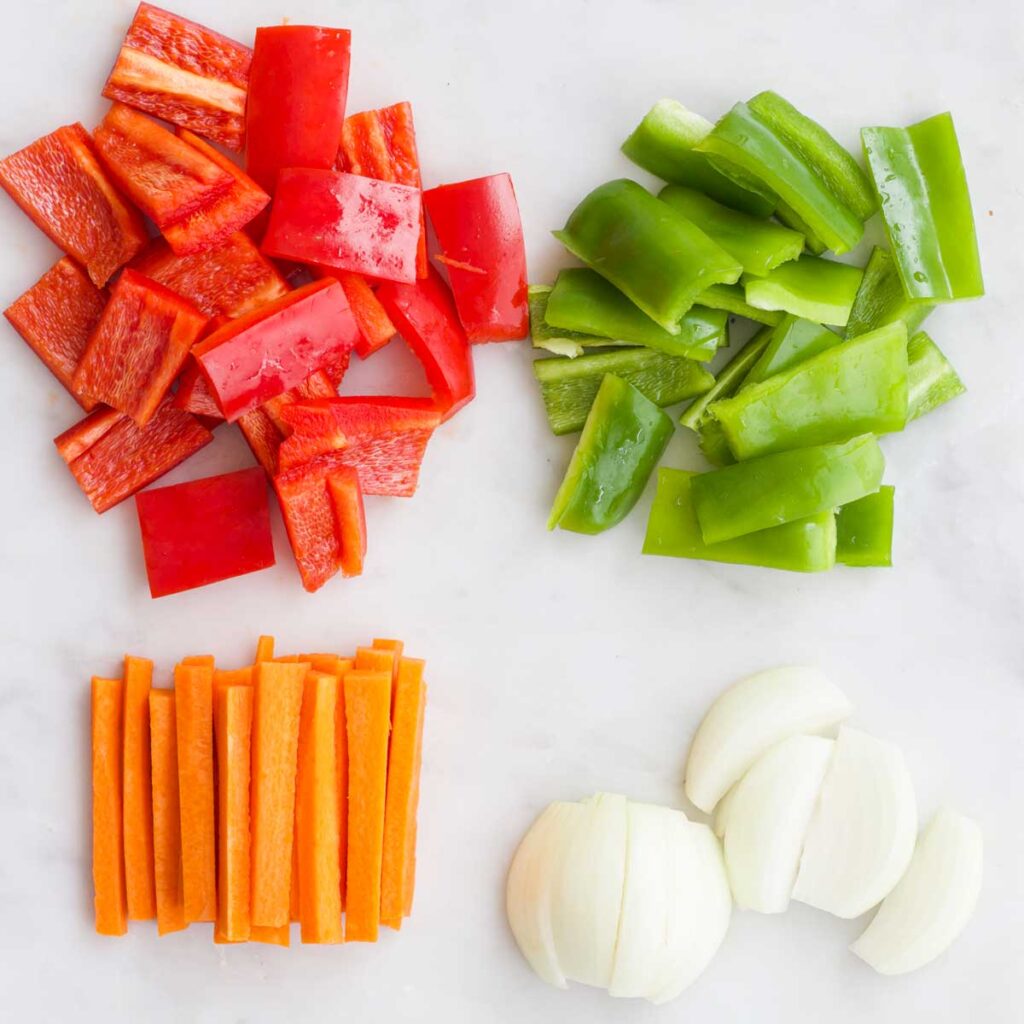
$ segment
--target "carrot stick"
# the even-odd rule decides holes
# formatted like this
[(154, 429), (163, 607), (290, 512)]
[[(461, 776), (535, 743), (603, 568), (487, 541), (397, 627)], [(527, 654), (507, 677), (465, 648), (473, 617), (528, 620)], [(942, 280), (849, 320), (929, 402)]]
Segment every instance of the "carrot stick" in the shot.
[(277, 659), (283, 661), (308, 662), (313, 670), (332, 675), (339, 676), (354, 666), (352, 659), (343, 658), (337, 655), (322, 653), (312, 653)]
[(91, 698), (93, 867), (95, 926), (97, 933), (104, 935), (123, 935), (127, 930), (127, 901), (124, 864), (122, 786), (122, 758), (124, 699), (124, 684), (122, 680), (92, 677)]
[(124, 853), (128, 916), (130, 920), (150, 920), (156, 916), (156, 901), (154, 867), (151, 763), (150, 742), (149, 699), (154, 664), (148, 659), (126, 655), (124, 666), (125, 689), (124, 704), (123, 805)]
[(213, 757), (213, 721), (212, 690), (213, 670), (210, 666), (178, 665), (175, 670), (177, 743), (181, 821), (183, 885), (186, 921), (215, 921), (217, 908), (216, 885), (215, 779)]
[(426, 690), (423, 680), (424, 662), (418, 659), (400, 658), (395, 695), (388, 766), (381, 890), (381, 922), (398, 930), (407, 905), (411, 908), (413, 882), (421, 752)]
[(342, 941), (339, 858), (339, 836), (335, 737), (338, 677), (312, 670), (306, 677), (301, 713), (296, 814), (300, 886), (300, 915), (302, 942), (307, 943), (338, 943)]
[(381, 638), (375, 638), (372, 643), (372, 647), (379, 650), (393, 651), (395, 658), (395, 667), (397, 675), (398, 662), (404, 654), (404, 643), (400, 640)]
[(299, 854), (299, 796), (301, 780), (302, 748), (301, 717), (300, 715), (300, 732), (297, 756), (295, 813), (294, 817), (289, 902), (289, 922), (298, 923), (301, 919), (301, 904), (299, 891), (300, 877)]
[(357, 647), (354, 666), (357, 671), (380, 672), (385, 672), (393, 679), (397, 658), (396, 653), (391, 650), (373, 647)]
[(181, 834), (177, 754), (175, 694), (171, 691), (152, 689), (149, 694), (155, 882), (158, 934), (163, 935), (186, 928), (182, 881)]
[(251, 941), (286, 947), (290, 947), (290, 924), (287, 923), (281, 926), (264, 926), (252, 925), (250, 936)]
[(279, 928), (289, 923), (290, 878), (294, 824), (295, 786), (299, 724), (304, 680), (309, 668), (307, 663), (290, 664), (263, 660), (257, 666), (254, 688), (255, 700), (253, 718), (251, 807), (252, 855), (252, 924)]
[(347, 673), (344, 682), (349, 771), (348, 790), (349, 794), (347, 852), (346, 911), (346, 941), (376, 941), (378, 936), (389, 729), (390, 722), (391, 672), (370, 672), (357, 670)]
[(274, 656), (274, 652), (275, 642), (272, 636), (261, 635), (258, 639), (255, 658), (256, 663), (273, 660)]
[(215, 699), (218, 691), (223, 688), (233, 686), (252, 686), (254, 666), (247, 666), (243, 668), (230, 670), (215, 669), (213, 679), (213, 687)]
[(250, 842), (249, 813), (251, 760), (250, 741), (254, 691), (248, 686), (225, 686), (216, 691), (214, 713), (218, 777), (217, 782), (219, 818), (218, 828), (217, 930), (227, 942), (247, 941), (250, 931)]
[(191, 656), (187, 656), (181, 659), (180, 664), (189, 666), (193, 666), (214, 668), (215, 664), (215, 657), (212, 655), (195, 655)]

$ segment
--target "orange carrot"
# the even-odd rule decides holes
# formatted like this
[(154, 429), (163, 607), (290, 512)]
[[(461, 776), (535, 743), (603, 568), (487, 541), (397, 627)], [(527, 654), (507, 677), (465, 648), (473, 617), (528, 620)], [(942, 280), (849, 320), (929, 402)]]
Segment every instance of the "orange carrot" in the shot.
[(251, 941), (286, 947), (290, 947), (290, 924), (287, 923), (281, 926), (264, 926), (252, 925), (250, 936)]
[(215, 782), (213, 752), (212, 667), (178, 664), (174, 673), (182, 844), (182, 860), (185, 915), (187, 921), (215, 921), (217, 908), (216, 883)]
[(257, 665), (254, 688), (255, 700), (253, 716), (251, 810), (252, 860), (252, 899), (251, 920), (254, 925), (280, 927), (288, 924), (295, 799), (295, 781), (299, 725), (304, 680), (309, 668), (308, 663), (290, 664), (263, 660)]
[(192, 656), (187, 656), (181, 659), (180, 664), (189, 666), (193, 666), (214, 668), (215, 664), (215, 657), (212, 655), (196, 655)]
[(125, 682), (124, 707), (123, 791), (124, 854), (128, 917), (132, 920), (151, 920), (156, 914), (153, 838), (152, 789), (149, 714), (149, 697), (154, 663), (148, 659), (126, 655), (124, 664)]
[(294, 819), (289, 901), (289, 922), (298, 924), (301, 920), (301, 904), (299, 890), (300, 878), (298, 826), (298, 807), (301, 765), (301, 746), (302, 740), (300, 732), (299, 748), (297, 758), (295, 819)]
[(335, 718), (335, 760), (336, 764), (339, 837), (338, 855), (339, 865), (339, 893), (342, 910), (346, 905), (348, 822), (348, 744), (344, 679), (354, 666), (353, 659), (339, 659), (336, 674), (339, 681)]
[(385, 672), (393, 678), (397, 656), (394, 651), (375, 647), (357, 647), (354, 666), (357, 671), (380, 672)]
[(258, 663), (264, 661), (274, 660), (274, 652), (275, 642), (272, 636), (261, 635), (258, 639), (255, 660)]
[(339, 858), (339, 843), (335, 727), (339, 681), (337, 677), (312, 670), (306, 677), (301, 713), (296, 813), (297, 829), (296, 846), (298, 850), (301, 935), (303, 943), (338, 943), (342, 941)]
[(346, 941), (377, 941), (380, 910), (381, 868), (383, 841), (391, 693), (390, 667), (386, 672), (352, 670), (345, 676), (344, 683), (349, 765), (346, 906)]
[(381, 638), (375, 638), (372, 643), (372, 647), (379, 650), (385, 650), (394, 652), (395, 664), (395, 672), (397, 676), (398, 663), (402, 657), (404, 652), (404, 643), (400, 640)]
[(222, 688), (233, 686), (252, 686), (254, 666), (247, 666), (243, 668), (230, 670), (215, 669), (213, 679), (214, 696)]
[(181, 834), (177, 753), (175, 696), (172, 691), (152, 689), (149, 696), (155, 884), (158, 934), (162, 935), (186, 928), (182, 881)]
[(424, 662), (418, 659), (400, 658), (395, 695), (388, 765), (381, 889), (381, 922), (398, 930), (407, 905), (411, 908), (414, 870), (416, 827), (423, 725), (427, 686), (423, 683)]
[(253, 688), (244, 686), (223, 686), (216, 691), (214, 714), (217, 758), (218, 828), (217, 930), (228, 943), (248, 940), (250, 929), (250, 844), (249, 813), (251, 760), (250, 743), (253, 702)]
[(122, 783), (122, 758), (124, 699), (124, 684), (122, 680), (93, 677), (91, 684), (93, 867), (95, 924), (96, 932), (103, 935), (123, 935), (127, 930), (127, 900), (124, 865)]

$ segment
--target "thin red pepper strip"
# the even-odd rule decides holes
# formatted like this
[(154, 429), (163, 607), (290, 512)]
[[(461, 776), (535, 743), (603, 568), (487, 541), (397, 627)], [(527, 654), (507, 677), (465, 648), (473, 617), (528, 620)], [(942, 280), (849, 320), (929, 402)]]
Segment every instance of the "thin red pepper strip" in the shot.
[(511, 178), (508, 174), (500, 174), (449, 185), (445, 185), (423, 192), (423, 202), (440, 244), (459, 315), (470, 341), (474, 343), (520, 339), (528, 334), (527, 270), (521, 218)]
[(128, 203), (99, 162), (93, 141), (80, 123), (61, 128), (0, 161), (0, 184), (31, 219), (57, 246), (83, 266), (96, 286), (102, 288), (116, 271), (134, 257), (148, 239), (142, 219)]
[(287, 25), (257, 28), (248, 88), (246, 169), (262, 188), (273, 193), (280, 169), (288, 167), (333, 168), (344, 116), (348, 85), (351, 35), (348, 30), (318, 27)]
[(151, 597), (156, 598), (185, 591), (267, 568), (275, 564), (265, 474), (257, 467), (137, 493), (135, 500)]
[(131, 269), (124, 271), (112, 289), (111, 297), (89, 341), (73, 379), (75, 389), (132, 417), (140, 427), (145, 426), (162, 401), (207, 322), (207, 317), (188, 301)]
[[(211, 429), (223, 422), (224, 418), (195, 359), (190, 356), (186, 360), (178, 380), (173, 401), (175, 406), (199, 417)], [(202, 340), (228, 322), (230, 318), (223, 316), (217, 316), (210, 319), (205, 326), (198, 340)]]
[[(402, 102), (385, 108), (358, 113), (346, 118), (342, 128), (341, 147), (338, 158), (338, 168), (359, 175), (406, 185), (421, 189), (422, 183), (411, 104)], [(417, 278), (426, 278), (428, 266), (426, 244), (425, 217), (421, 209), (420, 220), (420, 233), (417, 251)]]
[(328, 489), (335, 513), (337, 534), (340, 542), (340, 567), (345, 578), (361, 575), (367, 548), (367, 537), (365, 513), (362, 491), (357, 470), (351, 467), (341, 467), (332, 471), (327, 478)]
[(84, 272), (68, 257), (63, 257), (42, 278), (4, 311), (5, 317), (57, 379), (87, 412), (96, 406), (95, 400), (77, 392), (73, 384), (74, 373), (85, 350), (89, 337), (99, 320), (107, 300), (107, 293), (95, 287)]
[(365, 359), (388, 343), (396, 335), (397, 330), (367, 280), (359, 275), (329, 267), (317, 266), (314, 272), (321, 277), (332, 277), (338, 280), (344, 290), (360, 332), (360, 337), (354, 349), (361, 359)]
[(213, 435), (192, 416), (174, 407), (165, 399), (145, 428), (139, 428), (132, 419), (111, 409), (99, 408), (54, 441), (55, 445), (74, 476), (80, 488), (98, 513), (105, 512), (169, 471), (213, 440)]
[(103, 91), (103, 97), (127, 104), (167, 121), (189, 129), (232, 150), (241, 151), (244, 142), (246, 93), (252, 50), (208, 28), (146, 3), (140, 3)]
[(383, 282), (376, 295), (398, 328), (401, 335), (423, 366), (437, 405), (444, 419), (448, 419), (475, 396), (475, 377), (470, 346), (457, 314), (450, 292), (437, 271), (431, 268), (428, 277), (411, 285)]

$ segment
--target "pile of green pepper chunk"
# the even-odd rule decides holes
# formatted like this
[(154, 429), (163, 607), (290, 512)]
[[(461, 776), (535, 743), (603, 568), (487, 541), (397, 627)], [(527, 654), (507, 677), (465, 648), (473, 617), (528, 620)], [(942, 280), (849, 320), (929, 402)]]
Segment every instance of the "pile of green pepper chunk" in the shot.
[[(661, 467), (644, 543), (644, 553), (810, 572), (834, 567), (891, 565), (894, 489), (882, 483), (885, 464), (877, 436), (897, 431), (966, 390), (948, 360), (920, 325), (938, 303), (978, 297), (984, 292), (970, 198), (951, 115), (940, 114), (907, 128), (864, 128), (861, 134), (867, 171), (823, 128), (775, 93), (764, 92), (734, 107), (714, 125), (670, 99), (658, 102), (621, 147), (630, 160), (667, 182), (657, 197), (629, 178), (604, 183), (585, 197), (556, 236), (585, 266), (563, 269), (552, 286), (530, 286), (532, 345), (556, 356), (533, 363), (553, 433), (581, 433), (547, 525), (593, 535), (614, 526), (630, 513), (658, 464), (676, 425), (664, 408), (691, 399), (680, 419), (714, 468), (704, 473)], [(875, 247), (864, 268), (822, 257), (822, 252), (848, 253), (862, 241), (865, 221), (878, 211), (882, 218), (890, 248)], [(714, 376), (706, 366), (729, 341), (729, 321), (742, 316), (762, 326)]]

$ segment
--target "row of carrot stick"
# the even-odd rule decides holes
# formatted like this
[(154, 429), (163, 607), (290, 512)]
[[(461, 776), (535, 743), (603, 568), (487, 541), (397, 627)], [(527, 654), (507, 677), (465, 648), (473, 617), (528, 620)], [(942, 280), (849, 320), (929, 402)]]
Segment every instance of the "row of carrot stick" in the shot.
[(93, 875), (96, 931), (105, 935), (124, 935), (129, 921), (156, 919), (159, 935), (181, 930), (195, 922), (213, 922), (216, 943), (255, 941), (289, 945), (291, 922), (299, 922), (303, 943), (377, 941), (380, 924), (397, 930), (411, 911), (415, 878), (416, 823), (425, 700), (424, 661), (403, 656), (401, 641), (377, 640), (348, 659), (328, 654), (274, 657), (274, 638), (260, 637), (254, 664), (238, 670), (220, 670), (211, 655), (185, 658), (174, 670), (174, 689), (153, 688), (153, 662), (127, 655), (122, 679), (92, 678)]

